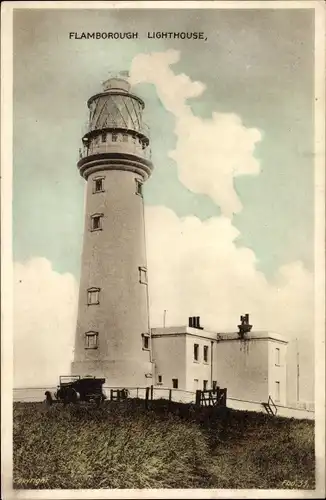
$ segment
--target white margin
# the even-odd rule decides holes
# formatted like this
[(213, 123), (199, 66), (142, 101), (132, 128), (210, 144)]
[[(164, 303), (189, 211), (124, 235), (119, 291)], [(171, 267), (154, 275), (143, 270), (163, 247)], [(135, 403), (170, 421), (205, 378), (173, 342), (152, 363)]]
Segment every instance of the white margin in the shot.
[[(1, 481), (4, 500), (19, 499), (49, 499), (168, 498), (322, 498), (325, 493), (325, 4), (322, 0), (256, 1), (217, 1), (101, 1), (25, 1), (19, 2), (3, 1), (1, 12), (1, 154), (1, 322), (1, 390), (1, 454)], [(12, 477), (12, 400), (13, 378), (13, 271), (12, 248), (12, 120), (13, 12), (14, 8), (25, 9), (161, 9), (167, 8), (182, 9), (315, 9), (315, 15), (315, 262), (315, 360), (316, 364), (315, 393), (317, 482), (315, 491), (291, 490), (220, 490), (216, 489), (176, 490), (47, 490), (13, 490), (11, 485)]]

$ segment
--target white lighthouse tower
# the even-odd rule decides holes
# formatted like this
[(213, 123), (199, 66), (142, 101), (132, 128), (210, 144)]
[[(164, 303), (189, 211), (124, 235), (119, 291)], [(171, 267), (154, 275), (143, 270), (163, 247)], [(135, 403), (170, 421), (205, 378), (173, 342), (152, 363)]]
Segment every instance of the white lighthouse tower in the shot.
[(72, 366), (72, 374), (104, 376), (108, 386), (142, 386), (151, 384), (152, 368), (148, 300), (147, 269), (144, 224), (144, 207), (142, 193), (143, 182), (150, 176), (153, 166), (150, 159), (149, 138), (147, 130), (142, 120), (144, 102), (130, 91), (130, 84), (123, 78), (116, 76), (103, 83), (103, 90), (88, 100), (89, 118), (87, 133), (82, 137), (83, 146), (78, 163), (79, 172), (87, 182), (84, 235), (74, 359)]

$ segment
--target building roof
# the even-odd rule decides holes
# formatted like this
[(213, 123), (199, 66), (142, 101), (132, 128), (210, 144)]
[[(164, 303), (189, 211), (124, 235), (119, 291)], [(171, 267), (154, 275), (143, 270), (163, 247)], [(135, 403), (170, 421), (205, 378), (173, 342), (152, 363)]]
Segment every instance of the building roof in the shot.
[[(151, 329), (152, 337), (172, 336), (181, 335), (190, 335), (218, 341), (230, 341), (241, 340), (237, 332), (214, 332), (202, 329), (190, 327), (185, 325), (186, 326), (177, 326), (153, 328)], [(288, 343), (287, 337), (271, 331), (252, 331), (244, 336), (248, 340), (252, 339), (271, 340)]]

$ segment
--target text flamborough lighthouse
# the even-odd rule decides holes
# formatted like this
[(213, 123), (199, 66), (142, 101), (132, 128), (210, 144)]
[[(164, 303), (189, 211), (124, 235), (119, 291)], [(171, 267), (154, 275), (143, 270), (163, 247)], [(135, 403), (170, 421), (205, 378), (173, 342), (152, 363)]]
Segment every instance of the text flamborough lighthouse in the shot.
[(74, 360), (72, 364), (72, 374), (101, 376), (106, 378), (106, 384), (112, 386), (142, 386), (151, 384), (152, 371), (148, 297), (146, 250), (145, 245), (144, 210), (142, 187), (154, 168), (150, 159), (149, 134), (141, 118), (145, 103), (130, 91), (130, 84), (121, 76), (108, 79), (103, 85), (103, 90), (88, 100), (89, 120), (87, 132), (82, 138), (83, 146), (78, 163), (79, 172), (87, 182), (85, 222)]

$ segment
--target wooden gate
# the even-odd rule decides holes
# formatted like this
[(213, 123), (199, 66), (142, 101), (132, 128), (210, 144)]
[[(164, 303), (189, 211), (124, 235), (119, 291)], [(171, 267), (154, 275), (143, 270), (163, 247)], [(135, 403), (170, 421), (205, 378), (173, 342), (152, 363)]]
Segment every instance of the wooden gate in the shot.
[(202, 406), (221, 407), (225, 407), (227, 398), (227, 389), (225, 388), (221, 389), (218, 387), (212, 390), (202, 390), (204, 391), (198, 390), (196, 392), (196, 406), (198, 407)]

